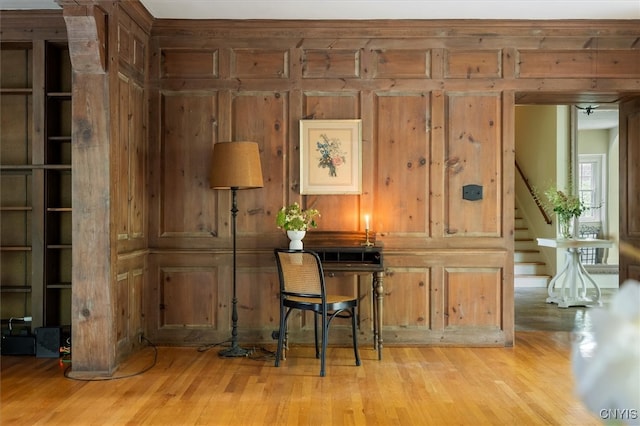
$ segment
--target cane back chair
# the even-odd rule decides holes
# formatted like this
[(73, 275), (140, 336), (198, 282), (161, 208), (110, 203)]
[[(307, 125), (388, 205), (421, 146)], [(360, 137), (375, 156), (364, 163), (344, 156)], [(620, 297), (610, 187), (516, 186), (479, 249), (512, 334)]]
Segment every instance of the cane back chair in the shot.
[[(316, 358), (320, 358), (320, 376), (325, 376), (325, 356), (327, 348), (328, 329), (332, 320), (337, 317), (342, 318), (350, 318), (352, 323), (353, 346), (356, 366), (361, 365), (357, 344), (357, 311), (358, 301), (357, 297), (338, 295), (327, 295), (323, 270), (319, 256), (314, 251), (302, 250), (274, 249), (279, 276), (280, 288), (280, 320), (277, 351), (274, 366), (279, 367), (287, 342), (287, 321), (291, 312), (295, 309), (314, 312), (314, 326)], [(321, 323), (321, 349), (318, 340), (318, 318)]]

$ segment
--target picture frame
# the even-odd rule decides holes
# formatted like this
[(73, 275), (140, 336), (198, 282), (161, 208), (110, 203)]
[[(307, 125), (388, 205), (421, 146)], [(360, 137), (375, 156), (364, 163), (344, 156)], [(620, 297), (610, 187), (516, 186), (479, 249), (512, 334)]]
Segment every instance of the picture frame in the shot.
[(362, 126), (361, 119), (345, 119), (341, 120), (300, 120), (300, 194), (361, 194), (362, 168)]

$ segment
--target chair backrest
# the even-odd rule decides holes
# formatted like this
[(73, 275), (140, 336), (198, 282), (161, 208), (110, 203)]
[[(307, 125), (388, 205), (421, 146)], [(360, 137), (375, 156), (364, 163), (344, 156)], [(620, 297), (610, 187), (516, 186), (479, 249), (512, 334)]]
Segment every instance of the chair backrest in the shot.
[(280, 282), (280, 291), (282, 296), (291, 295), (306, 297), (324, 297), (325, 291), (325, 286), (322, 265), (319, 257), (314, 251), (302, 250), (274, 249), (277, 263)]

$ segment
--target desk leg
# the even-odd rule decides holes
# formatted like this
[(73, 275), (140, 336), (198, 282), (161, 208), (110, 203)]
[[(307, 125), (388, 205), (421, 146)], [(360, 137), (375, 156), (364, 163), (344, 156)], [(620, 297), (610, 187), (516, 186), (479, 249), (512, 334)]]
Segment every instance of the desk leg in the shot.
[[(593, 304), (601, 306), (602, 302), (600, 301), (601, 293), (600, 289), (597, 284), (590, 276), (580, 261), (580, 249), (569, 248), (566, 252), (566, 261), (562, 270), (556, 274), (549, 284), (548, 291), (549, 296), (546, 300), (547, 303), (557, 303), (559, 308), (567, 308), (571, 306), (589, 306)], [(592, 284), (596, 291), (596, 298), (593, 300), (587, 297), (587, 290), (585, 278)], [(556, 289), (559, 279), (564, 275), (559, 293), (556, 293)], [(580, 281), (580, 290), (578, 287), (578, 281)]]
[(381, 332), (382, 328), (383, 308), (384, 289), (383, 284), (384, 276), (384, 272), (375, 272), (373, 281), (375, 298), (374, 313), (374, 343), (378, 352), (378, 359), (382, 361), (383, 341)]

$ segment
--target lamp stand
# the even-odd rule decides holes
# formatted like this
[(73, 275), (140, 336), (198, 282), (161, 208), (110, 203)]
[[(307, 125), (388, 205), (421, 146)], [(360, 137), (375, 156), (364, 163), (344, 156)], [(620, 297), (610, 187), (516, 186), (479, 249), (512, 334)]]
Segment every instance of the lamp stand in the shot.
[(232, 206), (231, 210), (232, 220), (233, 256), (233, 284), (232, 307), (232, 328), (231, 347), (223, 350), (219, 352), (219, 356), (224, 357), (244, 357), (248, 356), (249, 352), (247, 349), (241, 348), (238, 344), (238, 335), (237, 324), (238, 320), (236, 286), (236, 219), (238, 211), (237, 204), (237, 187), (231, 187), (232, 195)]

